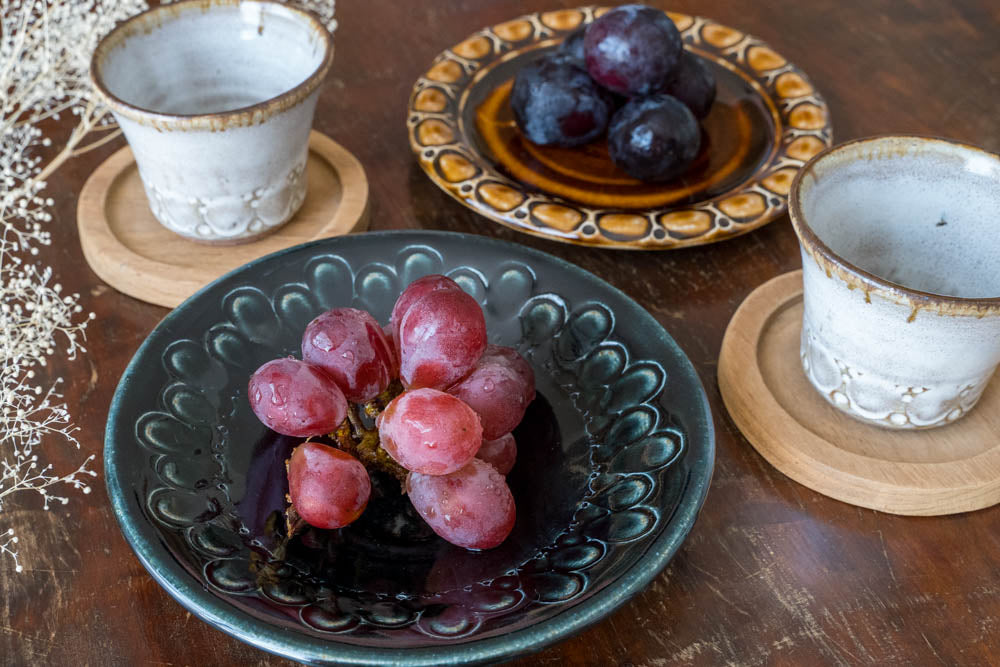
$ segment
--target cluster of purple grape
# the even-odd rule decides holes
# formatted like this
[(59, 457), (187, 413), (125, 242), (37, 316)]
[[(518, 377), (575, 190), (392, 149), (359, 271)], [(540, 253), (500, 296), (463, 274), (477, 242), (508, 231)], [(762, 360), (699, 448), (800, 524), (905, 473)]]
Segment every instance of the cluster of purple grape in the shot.
[[(380, 444), (389, 457), (407, 471), (404, 487), (415, 509), (439, 536), (461, 547), (484, 550), (499, 545), (511, 531), (516, 515), (514, 500), (505, 478), (516, 459), (516, 443), (511, 433), (536, 395), (532, 367), (512, 348), (488, 344), (485, 321), (481, 306), (450, 278), (432, 274), (411, 283), (395, 303), (388, 326), (383, 328), (367, 311), (341, 307), (321, 314), (306, 327), (302, 341), (302, 361), (290, 357), (267, 362), (254, 373), (249, 383), (249, 402), (257, 417), (272, 430), (294, 437), (322, 436), (336, 431), (348, 415), (348, 403), (365, 404), (383, 393), (397, 377), (405, 390), (393, 398), (375, 419)], [(290, 501), (299, 517), (312, 526), (330, 530), (348, 525), (362, 515), (372, 492), (367, 468), (349, 452), (317, 442), (308, 441), (295, 448), (287, 464)]]
[(663, 11), (641, 5), (625, 5), (612, 10), (568, 36), (556, 52), (543, 56), (522, 68), (516, 75), (510, 99), (516, 122), (523, 133), (533, 144), (572, 147), (592, 142), (607, 131), (609, 154), (614, 162), (632, 177), (649, 182), (669, 180), (684, 172), (697, 155), (701, 144), (701, 131), (697, 120), (706, 116), (715, 98), (715, 78), (703, 61), (683, 48), (681, 36), (673, 22)]

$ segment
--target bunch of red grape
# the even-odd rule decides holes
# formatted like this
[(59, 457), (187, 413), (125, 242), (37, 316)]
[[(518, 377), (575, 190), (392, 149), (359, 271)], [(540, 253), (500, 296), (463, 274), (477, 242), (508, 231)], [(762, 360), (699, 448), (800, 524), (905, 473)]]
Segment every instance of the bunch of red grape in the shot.
[[(302, 361), (290, 357), (271, 361), (258, 368), (249, 381), (249, 401), (254, 412), (265, 425), (282, 434), (298, 437), (322, 436), (336, 431), (348, 415), (349, 403), (366, 404), (382, 394), (397, 377), (405, 388), (375, 417), (380, 445), (390, 458), (407, 470), (404, 488), (418, 514), (445, 540), (468, 549), (487, 549), (501, 544), (515, 523), (515, 504), (505, 477), (515, 463), (516, 444), (511, 432), (520, 422), (536, 393), (532, 368), (514, 349), (488, 344), (484, 315), (477, 301), (446, 276), (431, 275), (412, 282), (395, 303), (388, 327), (383, 328), (368, 312), (351, 308), (335, 308), (316, 317), (306, 328), (302, 340)], [(348, 525), (363, 513), (372, 490), (366, 466), (346, 451), (310, 440), (295, 448), (287, 464), (290, 503), (300, 519), (317, 528), (334, 529)]]
[(518, 71), (511, 94), (512, 109), (520, 131), (535, 144), (568, 147), (579, 146), (595, 140), (607, 131), (609, 154), (613, 161), (631, 176), (644, 181), (664, 181), (682, 174), (698, 154), (702, 138), (698, 119), (706, 116), (715, 98), (715, 77), (702, 60), (683, 48), (681, 36), (671, 19), (662, 11), (642, 5), (626, 5), (614, 9), (568, 36), (557, 51), (538, 59)]

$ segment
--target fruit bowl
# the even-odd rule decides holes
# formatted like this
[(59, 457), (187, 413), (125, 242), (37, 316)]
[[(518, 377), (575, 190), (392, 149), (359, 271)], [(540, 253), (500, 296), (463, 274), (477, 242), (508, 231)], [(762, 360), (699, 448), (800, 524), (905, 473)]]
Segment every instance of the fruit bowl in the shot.
[(666, 183), (641, 183), (613, 165), (603, 139), (577, 148), (540, 147), (526, 140), (516, 127), (509, 101), (514, 75), (522, 66), (556, 49), (567, 35), (605, 13), (606, 9), (587, 7), (526, 15), (479, 31), (441, 54), (415, 84), (409, 102), (407, 123), (412, 150), (429, 178), (452, 197), (486, 217), (520, 231), (570, 243), (629, 249), (671, 249), (720, 241), (751, 231), (782, 215), (787, 210), (787, 196), (793, 177), (807, 160), (833, 142), (827, 105), (803, 71), (757, 38), (705, 18), (669, 12), (688, 50), (708, 64), (717, 81), (717, 99), (703, 124), (702, 149), (684, 175)]
[[(323, 240), (267, 256), (218, 279), (169, 314), (143, 343), (124, 374), (112, 402), (104, 444), (108, 492), (125, 537), (151, 575), (187, 609), (215, 627), (267, 651), (309, 663), (428, 664), (492, 661), (536, 650), (597, 621), (641, 589), (665, 566), (690, 531), (708, 488), (714, 461), (714, 436), (706, 396), (690, 362), (662, 327), (630, 298), (582, 269), (535, 250), (475, 236), (437, 232), (382, 232)], [(414, 529), (404, 510), (409, 501), (396, 493), (375, 493), (362, 519), (341, 531), (312, 531), (288, 542), (278, 528), (287, 490), (283, 462), (298, 440), (270, 432), (253, 416), (246, 394), (248, 376), (263, 362), (296, 351), (305, 325), (322, 310), (344, 305), (367, 310), (383, 323), (403, 286), (429, 272), (449, 275), (482, 304), (491, 342), (516, 347), (534, 368), (538, 395), (516, 432), (519, 459), (508, 477), (517, 505), (517, 522), (509, 538), (496, 549), (472, 553)]]

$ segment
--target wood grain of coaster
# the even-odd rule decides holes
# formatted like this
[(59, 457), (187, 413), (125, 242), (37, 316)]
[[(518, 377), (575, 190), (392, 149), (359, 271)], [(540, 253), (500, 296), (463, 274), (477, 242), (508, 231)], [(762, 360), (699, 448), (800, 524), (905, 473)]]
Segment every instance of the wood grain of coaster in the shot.
[(93, 172), (82, 189), (77, 209), (78, 226), (81, 244), (87, 262), (99, 277), (117, 290), (144, 301), (172, 308), (212, 280), (258, 257), (308, 241), (368, 229), (368, 184), (363, 167), (351, 153), (328, 137), (314, 130), (310, 136), (307, 166), (308, 189), (305, 201), (292, 220), (272, 233), (249, 243), (225, 246), (201, 244), (184, 238), (163, 227), (152, 214), (130, 149), (126, 147), (113, 154)]
[(802, 287), (801, 270), (773, 278), (750, 294), (737, 311), (727, 327), (720, 355), (718, 377), (722, 397), (734, 422), (754, 448), (781, 472), (811, 489), (847, 503), (891, 513), (909, 515), (943, 515), (980, 509), (1000, 503), (1000, 381), (995, 377), (970, 415), (949, 426), (919, 431), (893, 431), (855, 421), (824, 402), (802, 372), (799, 350), (802, 314)]

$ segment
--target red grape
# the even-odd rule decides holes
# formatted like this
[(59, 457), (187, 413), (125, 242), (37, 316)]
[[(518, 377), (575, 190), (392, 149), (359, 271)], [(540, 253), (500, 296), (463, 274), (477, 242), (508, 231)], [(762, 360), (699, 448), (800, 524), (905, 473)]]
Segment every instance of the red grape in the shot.
[(511, 431), (518, 425), (535, 394), (533, 371), (514, 349), (490, 345), (469, 375), (448, 389), (449, 393), (459, 398), (473, 409), (480, 418), (485, 440), (494, 440)]
[(420, 278), (410, 283), (397, 299), (390, 316), (390, 325), (397, 351), (399, 347), (399, 331), (402, 320), (406, 313), (413, 304), (431, 292), (442, 289), (451, 290), (461, 290), (460, 286), (453, 280), (440, 274), (432, 274)]
[(534, 400), (536, 394), (534, 373), (531, 365), (512, 347), (489, 344), (481, 357), (481, 363), (494, 363), (506, 366), (520, 377), (526, 388), (526, 402), (529, 403)]
[(407, 476), (406, 491), (414, 507), (436, 534), (455, 545), (470, 549), (488, 549), (499, 545), (511, 533), (516, 517), (514, 499), (504, 478), (492, 465), (474, 458), (468, 465), (453, 473), (441, 476), (426, 475), (414, 472)]
[(515, 464), (517, 453), (516, 441), (510, 432), (495, 440), (484, 440), (475, 458), (488, 462), (494, 466), (500, 474), (504, 475), (508, 474)]
[(333, 378), (319, 368), (290, 357), (271, 361), (258, 368), (249, 381), (248, 394), (251, 407), (259, 419), (269, 428), (284, 435), (303, 437), (328, 433), (336, 429), (347, 415), (347, 400)]
[(336, 381), (349, 401), (362, 403), (375, 397), (387, 388), (392, 378), (395, 364), (394, 354), (381, 327), (373, 317), (365, 311), (351, 308), (340, 308), (328, 311), (318, 316), (306, 327), (302, 340), (302, 355), (304, 360), (321, 367)]
[(312, 526), (323, 529), (336, 529), (350, 524), (362, 514), (369, 500), (371, 489), (370, 479), (366, 469), (357, 459), (338, 449), (315, 442), (305, 442), (294, 449), (287, 465), (290, 498), (300, 517)]
[(401, 354), (400, 378), (407, 388), (428, 387), (444, 390), (470, 372), (486, 348), (486, 327), (482, 309), (474, 298), (461, 290), (439, 289), (425, 295), (410, 306), (401, 320), (398, 342)]
[(386, 338), (392, 358), (391, 375), (393, 379), (399, 378), (399, 352), (398, 345), (395, 334), (391, 326), (388, 325), (381, 328)]
[(408, 470), (433, 475), (442, 475), (455, 471), (467, 464), (475, 455), (482, 443), (482, 429), (477, 415), (472, 409), (454, 396), (434, 389), (426, 388), (405, 392), (391, 401), (377, 419), (378, 430), (382, 446), (395, 461)]

